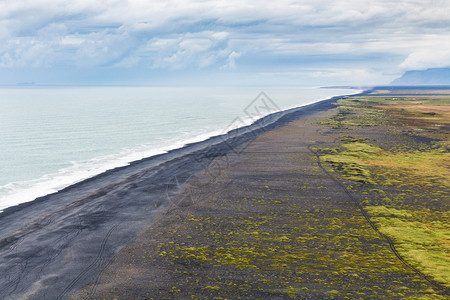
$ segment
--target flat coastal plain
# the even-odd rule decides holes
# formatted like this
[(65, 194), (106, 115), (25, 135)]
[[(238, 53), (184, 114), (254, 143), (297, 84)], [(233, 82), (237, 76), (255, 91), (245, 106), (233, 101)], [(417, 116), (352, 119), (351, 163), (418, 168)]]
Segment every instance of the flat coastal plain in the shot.
[(70, 296), (74, 299), (94, 298), (99, 299), (241, 299), (404, 299), (448, 299), (450, 286), (449, 169), (450, 90), (377, 89), (370, 92), (334, 101), (334, 105), (302, 115), (281, 127), (266, 131), (220, 155), (185, 180), (180, 181), (179, 193), (167, 193), (169, 205), (157, 212), (148, 228), (117, 252), (103, 265), (90, 283)]
[[(271, 114), (259, 119), (251, 125), (232, 130), (222, 135), (212, 137), (204, 141), (190, 144), (178, 149), (130, 163), (130, 165), (110, 170), (46, 196), (6, 209), (0, 213), (0, 280), (0, 299), (65, 299), (97, 278), (118, 251), (147, 229), (161, 216), (160, 212), (165, 210), (173, 202), (173, 198), (193, 175), (216, 163), (215, 158), (222, 158), (242, 145), (249, 142), (261, 133), (281, 127), (298, 118), (304, 117), (313, 112), (329, 109), (336, 98), (305, 106)], [(252, 108), (258, 109), (268, 103), (262, 93), (258, 101), (253, 101)], [(258, 117), (262, 117), (261, 113), (251, 111)], [(268, 104), (268, 112), (275, 110)]]

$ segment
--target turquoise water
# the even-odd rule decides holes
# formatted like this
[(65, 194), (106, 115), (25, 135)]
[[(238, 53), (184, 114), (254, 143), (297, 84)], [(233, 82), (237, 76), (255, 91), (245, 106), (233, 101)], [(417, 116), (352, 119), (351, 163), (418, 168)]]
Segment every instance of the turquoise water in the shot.
[(210, 136), (222, 133), (237, 118), (248, 119), (243, 109), (263, 90), (280, 109), (284, 109), (300, 106), (336, 95), (355, 93), (354, 90), (280, 87), (216, 88), (178, 87), (68, 87), (66, 88), (0, 88), (0, 210), (59, 190), (69, 185), (98, 174), (106, 170), (125, 165), (132, 161), (164, 152), (168, 150), (181, 147), (187, 143), (203, 140)]

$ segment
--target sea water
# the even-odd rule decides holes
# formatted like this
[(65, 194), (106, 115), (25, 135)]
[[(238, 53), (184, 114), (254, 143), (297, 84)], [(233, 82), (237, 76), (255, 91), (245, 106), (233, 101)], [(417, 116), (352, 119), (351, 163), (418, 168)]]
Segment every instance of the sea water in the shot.
[(38, 197), (53, 193), (79, 181), (99, 174), (107, 170), (126, 165), (132, 161), (158, 154), (223, 133), (236, 118), (251, 122), (243, 111), (263, 90), (278, 109), (286, 109), (304, 105), (337, 95), (350, 94), (358, 92), (354, 90), (286, 87), (152, 87), (29, 87), (23, 88), (13, 88), (0, 88), (0, 211), (8, 207), (33, 200)]

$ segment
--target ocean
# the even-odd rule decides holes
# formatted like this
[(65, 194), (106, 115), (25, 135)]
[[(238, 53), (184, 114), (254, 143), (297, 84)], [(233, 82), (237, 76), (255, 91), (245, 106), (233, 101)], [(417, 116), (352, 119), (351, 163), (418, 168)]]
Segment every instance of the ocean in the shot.
[[(64, 87), (13, 87), (0, 89), (0, 210), (52, 193), (113, 168), (124, 166), (133, 161), (163, 153), (190, 143), (204, 140), (212, 136), (225, 133), (229, 129), (251, 123), (256, 118), (275, 111), (301, 106), (338, 95), (353, 94), (360, 91), (345, 89), (334, 89), (283, 87)], [(270, 104), (270, 110), (259, 110), (257, 115), (248, 115), (246, 107), (262, 100)]]

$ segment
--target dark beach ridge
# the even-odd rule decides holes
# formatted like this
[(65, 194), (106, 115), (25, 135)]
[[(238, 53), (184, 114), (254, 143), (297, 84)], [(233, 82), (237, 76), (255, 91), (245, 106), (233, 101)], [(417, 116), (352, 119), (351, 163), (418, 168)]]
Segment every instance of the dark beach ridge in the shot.
[(293, 121), (333, 108), (333, 103), (346, 96), (341, 96), (319, 102), (302, 107), (274, 113), (261, 119), (249, 126), (234, 130), (225, 135), (213, 137), (205, 141), (188, 145), (164, 154), (134, 162), (127, 166), (108, 171), (99, 175), (68, 187), (56, 193), (13, 207), (5, 209), (0, 216), (0, 299), (59, 299), (66, 298), (95, 279), (99, 273), (108, 263), (110, 258), (136, 237), (150, 227), (156, 216), (175, 203), (174, 197), (188, 179), (208, 166), (216, 159), (243, 148), (261, 134), (281, 127)]

